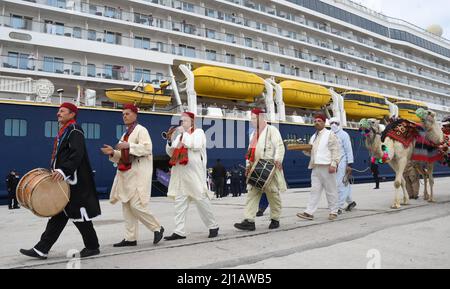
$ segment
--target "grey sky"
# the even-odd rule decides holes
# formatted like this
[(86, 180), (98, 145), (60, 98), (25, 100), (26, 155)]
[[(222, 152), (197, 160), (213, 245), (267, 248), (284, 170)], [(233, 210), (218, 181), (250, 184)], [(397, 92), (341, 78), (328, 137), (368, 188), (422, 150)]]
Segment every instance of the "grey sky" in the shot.
[(430, 0), (426, 1), (422, 0), (354, 0), (354, 1), (374, 10), (382, 13), (388, 16), (401, 19), (425, 29), (433, 24), (438, 24), (443, 28), (444, 32), (443, 37), (449, 39), (450, 39), (450, 0)]

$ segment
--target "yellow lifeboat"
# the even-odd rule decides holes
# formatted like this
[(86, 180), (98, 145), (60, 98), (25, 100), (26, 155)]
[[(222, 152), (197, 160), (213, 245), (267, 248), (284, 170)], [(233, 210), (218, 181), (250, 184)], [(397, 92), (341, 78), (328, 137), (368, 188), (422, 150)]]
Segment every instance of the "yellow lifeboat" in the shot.
[(115, 102), (122, 103), (134, 103), (138, 105), (149, 106), (154, 104), (158, 106), (165, 106), (171, 103), (171, 96), (163, 95), (163, 89), (156, 91), (153, 85), (147, 84), (142, 91), (136, 90), (129, 90), (121, 88), (117, 88), (109, 89), (105, 90), (106, 96), (111, 100)]
[(400, 118), (409, 120), (415, 122), (420, 122), (420, 118), (416, 116), (416, 110), (420, 108), (428, 109), (426, 105), (427, 104), (425, 104), (421, 102), (407, 100), (403, 101), (404, 100), (394, 103), (398, 106), (399, 112), (399, 116)]
[(344, 107), (348, 118), (358, 120), (364, 118), (371, 118), (382, 119), (390, 114), (389, 106), (386, 102), (385, 98), (381, 95), (374, 93), (367, 92), (361, 91), (350, 91), (341, 95), (344, 97)]
[(280, 83), (280, 85), (283, 89), (283, 98), (286, 106), (293, 107), (297, 107), (313, 109), (319, 109), (330, 102), (331, 98), (331, 94), (325, 87), (318, 85), (297, 81), (286, 80)]
[(253, 102), (254, 98), (262, 94), (265, 88), (264, 80), (255, 74), (245, 72), (226, 68), (204, 66), (194, 70), (193, 72), (195, 77), (195, 89), (198, 95), (213, 98), (225, 99), (242, 101)]

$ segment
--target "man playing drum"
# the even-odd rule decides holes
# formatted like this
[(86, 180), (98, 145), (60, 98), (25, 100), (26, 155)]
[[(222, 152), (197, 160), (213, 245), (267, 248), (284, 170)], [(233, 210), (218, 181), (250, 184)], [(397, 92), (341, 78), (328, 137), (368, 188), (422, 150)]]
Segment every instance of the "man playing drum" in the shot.
[(78, 108), (74, 105), (70, 103), (64, 103), (60, 106), (57, 116), (60, 128), (54, 142), (51, 164), (53, 170), (52, 177), (56, 184), (64, 179), (70, 186), (70, 198), (69, 202), (63, 211), (53, 217), (49, 220), (45, 231), (42, 235), (40, 240), (33, 248), (28, 250), (22, 249), (19, 251), (24, 255), (40, 259), (46, 259), (49, 251), (57, 240), (70, 219), (72, 220), (82, 236), (85, 247), (80, 253), (80, 257), (83, 258), (100, 254), (97, 235), (92, 222), (92, 218), (100, 215), (101, 211), (91, 166), (89, 160), (85, 144), (84, 134), (81, 127), (76, 122)]
[[(281, 200), (280, 193), (287, 190), (286, 184), (282, 168), (282, 164), (285, 153), (285, 147), (280, 133), (277, 128), (267, 123), (264, 118), (264, 112), (260, 109), (253, 109), (251, 116), (251, 125), (255, 130), (251, 136), (251, 142), (246, 156), (247, 162), (247, 169), (246, 171), (247, 177), (251, 169), (260, 160), (270, 160), (274, 162), (275, 166), (275, 171), (265, 185), (264, 190), (266, 194), (270, 205), (271, 217), (271, 221), (269, 229), (275, 229), (279, 227), (279, 221), (281, 213)], [(246, 201), (245, 214), (245, 219), (240, 223), (234, 225), (237, 229), (251, 231), (255, 231), (255, 218), (259, 207), (259, 203), (262, 195), (262, 191), (254, 186), (248, 184), (247, 188), (248, 192)]]

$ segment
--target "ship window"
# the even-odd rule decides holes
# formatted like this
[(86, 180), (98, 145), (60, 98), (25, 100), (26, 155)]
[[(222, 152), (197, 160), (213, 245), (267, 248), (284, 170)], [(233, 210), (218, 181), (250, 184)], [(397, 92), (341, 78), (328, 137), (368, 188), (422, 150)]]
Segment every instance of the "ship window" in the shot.
[(31, 30), (32, 24), (32, 18), (18, 15), (11, 15), (11, 18), (10, 23), (11, 27), (18, 29), (24, 29)]
[(30, 55), (28, 54), (13, 52), (8, 52), (8, 59), (7, 63), (4, 63), (4, 67), (11, 68), (28, 69), (32, 69), (29, 65), (29, 59)]
[(249, 57), (245, 57), (245, 65), (248, 67), (252, 67), (254, 66), (254, 62), (253, 58)]
[(66, 0), (47, 0), (48, 5), (60, 8), (66, 8)]
[(252, 47), (253, 46), (252, 43), (252, 39), (247, 37), (245, 39), (245, 45), (248, 47)]
[(62, 74), (64, 69), (63, 70), (64, 64), (64, 59), (60, 58), (48, 57), (44, 57), (44, 71), (47, 72), (58, 73)]
[(45, 124), (45, 137), (49, 138), (53, 138), (57, 136), (59, 128), (59, 125), (57, 121), (46, 121)]
[(182, 6), (184, 11), (193, 12), (194, 12), (194, 5), (190, 3), (184, 2), (183, 1)]
[(212, 50), (211, 50), (206, 50), (207, 60), (216, 61), (217, 59), (216, 54), (217, 56), (216, 51)]
[(227, 33), (226, 36), (226, 41), (230, 43), (235, 43), (235, 36), (232, 34)]
[(96, 77), (96, 68), (95, 64), (88, 64), (87, 67), (87, 76), (90, 77)]
[(117, 125), (116, 128), (116, 136), (117, 140), (120, 140), (124, 134), (127, 130), (127, 129), (126, 125)]
[(95, 41), (97, 37), (96, 36), (96, 31), (94, 30), (88, 30), (88, 40), (92, 40)]
[(135, 43), (135, 48), (139, 48), (148, 49), (146, 50), (150, 49), (150, 45), (151, 39), (149, 38), (141, 37), (137, 36), (136, 35), (134, 45)]
[(78, 38), (81, 39), (82, 37), (82, 31), (80, 27), (74, 27), (73, 30), (73, 36), (74, 38)]
[(146, 83), (150, 83), (151, 81), (150, 76), (151, 74), (151, 70), (139, 68), (136, 68), (135, 71), (135, 81), (141, 81), (141, 80)]
[(81, 63), (79, 62), (72, 62), (72, 75), (80, 76), (81, 74)]
[(216, 37), (215, 30), (210, 29), (206, 29), (206, 37), (208, 38), (215, 39)]
[(226, 63), (231, 64), (235, 64), (235, 55), (233, 54), (227, 53), (225, 59), (226, 59)]
[(27, 135), (27, 122), (26, 120), (14, 119), (6, 119), (5, 121), (4, 134), (5, 136), (14, 137), (26, 137)]
[(83, 123), (82, 126), (84, 133), (86, 139), (100, 139), (100, 124), (94, 123)]
[(264, 61), (263, 65), (263, 69), (266, 70), (270, 70), (270, 62), (268, 61)]

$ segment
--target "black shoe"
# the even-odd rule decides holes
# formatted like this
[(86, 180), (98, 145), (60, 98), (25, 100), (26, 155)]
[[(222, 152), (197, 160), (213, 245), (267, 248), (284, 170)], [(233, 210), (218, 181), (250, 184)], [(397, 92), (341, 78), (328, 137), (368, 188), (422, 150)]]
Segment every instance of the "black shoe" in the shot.
[(357, 205), (356, 202), (353, 202), (351, 203), (347, 206), (346, 211), (350, 211), (349, 212), (353, 210), (356, 206)]
[(14, 206), (13, 209), (20, 209), (20, 207), (18, 206)]
[(340, 215), (343, 213), (342, 209), (338, 209), (337, 214)]
[(260, 210), (258, 210), (257, 214), (256, 212), (256, 217), (260, 217), (263, 216), (264, 212)]
[(250, 222), (246, 219), (240, 223), (236, 223), (235, 222), (234, 227), (240, 230), (251, 231), (255, 231), (255, 224), (254, 222)]
[(39, 255), (33, 248), (28, 250), (24, 249), (20, 249), (20, 253), (26, 256), (39, 259), (41, 260), (45, 260), (47, 259), (47, 255), (45, 253), (43, 256)]
[(80, 258), (85, 258), (93, 256), (98, 255), (100, 254), (100, 250), (98, 249), (91, 249), (93, 250), (85, 248), (80, 252)]
[(122, 247), (137, 246), (137, 241), (128, 241), (124, 239), (122, 241), (113, 245), (113, 247)]
[(280, 225), (279, 221), (275, 220), (272, 219), (270, 225), (269, 224), (269, 229), (276, 229), (280, 227)]
[(214, 238), (218, 236), (218, 234), (219, 228), (215, 228), (217, 229), (211, 229), (209, 230), (209, 234), (208, 238)]
[(155, 231), (154, 233), (154, 237), (153, 244), (156, 244), (160, 242), (163, 237), (164, 229), (162, 226), (161, 227), (160, 231)]
[(175, 233), (174, 232), (171, 236), (165, 237), (164, 236), (164, 240), (169, 241), (181, 239), (186, 239), (186, 237), (185, 236), (181, 236)]
[(379, 187), (375, 187), (374, 189), (381, 189)]
[(13, 210), (13, 207), (11, 206), (8, 207), (9, 210)]

